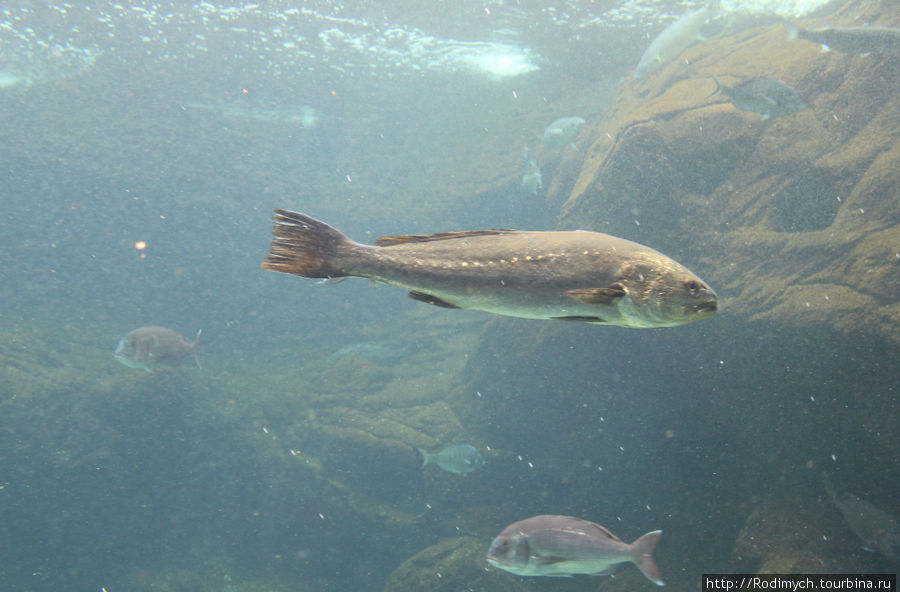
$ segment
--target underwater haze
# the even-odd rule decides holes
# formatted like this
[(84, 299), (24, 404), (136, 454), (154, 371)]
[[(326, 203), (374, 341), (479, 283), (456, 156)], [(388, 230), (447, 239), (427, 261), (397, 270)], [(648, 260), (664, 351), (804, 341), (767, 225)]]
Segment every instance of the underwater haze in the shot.
[[(624, 565), (611, 577), (520, 577), (493, 567), (485, 560), (491, 541), (510, 524), (541, 514), (572, 516), (601, 524), (626, 542), (662, 529), (655, 558), (668, 588), (696, 590), (703, 572), (895, 572), (900, 558), (899, 449), (895, 446), (897, 342), (874, 329), (866, 339), (841, 338), (857, 317), (805, 332), (728, 307), (746, 296), (727, 252), (686, 235), (674, 242), (652, 224), (653, 212), (711, 210), (688, 197), (626, 206), (623, 219), (581, 216), (568, 197), (587, 187), (585, 168), (603, 157), (594, 140), (620, 137), (604, 129), (651, 40), (705, 2), (668, 0), (520, 1), (38, 3), (10, 0), (0, 6), (0, 472), (0, 589), (7, 591), (348, 592), (652, 589), (635, 565)], [(639, 329), (507, 317), (416, 302), (402, 288), (356, 279), (321, 282), (264, 270), (276, 207), (303, 212), (368, 245), (380, 237), (486, 229), (603, 231), (658, 249), (704, 278), (720, 299), (715, 316), (681, 327)], [(781, 39), (783, 23), (846, 16), (844, 0), (720, 0), (702, 35), (722, 39), (766, 27)], [(816, 118), (827, 131), (833, 120), (806, 96), (795, 110), (742, 111), (718, 97), (707, 99), (754, 130), (791, 118)], [(649, 102), (691, 77), (666, 73), (691, 64), (680, 51), (635, 97)], [(146, 341), (135, 359), (113, 356), (121, 339), (143, 327), (168, 336), (170, 345)], [(840, 207), (829, 192), (827, 209), (802, 203), (783, 232), (804, 231)], [(629, 188), (662, 170), (641, 166), (603, 169)], [(676, 180), (716, 177), (702, 161), (669, 176)], [(853, 63), (891, 84), (881, 69), (878, 54)], [(898, 197), (889, 182), (866, 194), (885, 205)], [(768, 75), (750, 68), (722, 80)], [(788, 515), (789, 535), (773, 526)], [(761, 285), (755, 301), (772, 302)]]

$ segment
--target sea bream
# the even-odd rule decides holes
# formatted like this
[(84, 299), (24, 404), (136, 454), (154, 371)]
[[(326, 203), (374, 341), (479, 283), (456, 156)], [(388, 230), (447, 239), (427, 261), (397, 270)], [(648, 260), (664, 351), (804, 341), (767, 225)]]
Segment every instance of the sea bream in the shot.
[(557, 319), (640, 328), (682, 325), (710, 317), (717, 310), (717, 297), (710, 287), (682, 265), (649, 247), (601, 233), (582, 231), (524, 231), (496, 229), (380, 238), (373, 246), (356, 243), (337, 230), (304, 214), (280, 209), (275, 211), (274, 239), (262, 268), (310, 278), (362, 277), (406, 288), (413, 299), (445, 308), (474, 309), (502, 315), (538, 319)]
[(546, 576), (609, 575), (621, 564), (630, 562), (635, 564), (649, 580), (660, 586), (665, 585), (652, 554), (662, 534), (660, 530), (649, 532), (631, 543), (625, 543), (606, 528), (598, 524), (574, 517), (553, 515), (540, 515), (514, 523), (505, 528), (492, 542), (487, 554), (488, 564), (520, 576)]
[(199, 369), (200, 365), (197, 355), (197, 344), (201, 333), (199, 329), (193, 342), (187, 342), (181, 334), (168, 328), (155, 326), (148, 326), (131, 331), (120, 340), (114, 352), (114, 358), (125, 366), (136, 368), (142, 368), (149, 372), (155, 367), (161, 364), (170, 365), (179, 365), (185, 358), (192, 357)]

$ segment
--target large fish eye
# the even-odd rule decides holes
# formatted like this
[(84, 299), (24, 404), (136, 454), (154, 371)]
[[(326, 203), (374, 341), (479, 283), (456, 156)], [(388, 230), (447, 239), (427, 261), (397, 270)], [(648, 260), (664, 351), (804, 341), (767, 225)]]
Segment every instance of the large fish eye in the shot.
[(698, 293), (701, 289), (700, 283), (694, 280), (687, 280), (683, 283), (685, 287), (691, 295)]

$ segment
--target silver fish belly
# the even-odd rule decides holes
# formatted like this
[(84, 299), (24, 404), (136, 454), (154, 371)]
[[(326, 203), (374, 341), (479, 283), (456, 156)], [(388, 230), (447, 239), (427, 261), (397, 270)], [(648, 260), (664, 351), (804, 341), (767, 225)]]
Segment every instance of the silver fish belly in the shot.
[(712, 316), (717, 308), (717, 296), (702, 280), (672, 259), (652, 249), (627, 240), (595, 232), (575, 231), (530, 232), (510, 230), (488, 230), (381, 238), (372, 246), (357, 244), (332, 227), (299, 213), (276, 209), (273, 243), (262, 268), (311, 278), (364, 277), (406, 288), (414, 299), (445, 308), (475, 309), (502, 315), (538, 319), (556, 319), (635, 327), (660, 327), (681, 325)]

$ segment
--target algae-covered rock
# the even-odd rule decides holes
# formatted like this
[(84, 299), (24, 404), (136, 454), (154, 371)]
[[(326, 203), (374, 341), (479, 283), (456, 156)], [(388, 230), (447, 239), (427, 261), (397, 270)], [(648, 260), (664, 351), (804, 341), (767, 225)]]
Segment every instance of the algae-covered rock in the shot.
[(847, 548), (834, 535), (843, 531), (842, 526), (822, 499), (770, 496), (758, 503), (750, 513), (735, 542), (732, 559), (734, 571), (765, 574), (786, 573), (836, 573), (853, 572), (862, 573), (872, 569), (871, 560), (866, 554), (846, 553)]
[[(589, 227), (645, 242), (686, 262), (719, 291), (730, 314), (804, 327), (820, 324), (836, 325), (843, 331), (862, 331), (900, 342), (900, 210), (895, 202), (900, 179), (900, 98), (896, 57), (888, 53), (862, 55), (823, 51), (813, 42), (788, 40), (782, 24), (754, 29), (703, 43), (653, 77), (625, 86), (609, 118), (587, 131), (594, 139), (560, 217), (564, 227)], [(809, 107), (785, 117), (764, 119), (758, 114), (736, 109), (724, 96), (712, 97), (715, 77), (727, 84), (754, 76), (776, 77), (796, 89)], [(898, 26), (897, 14), (889, 2), (867, 4), (866, 23)], [(812, 19), (798, 24), (809, 27), (825, 24)], [(853, 20), (851, 11), (840, 17)]]
[(393, 572), (385, 585), (384, 592), (407, 592), (413, 590), (428, 590), (432, 592), (457, 592), (463, 590), (505, 590), (509, 592), (530, 589), (521, 580), (507, 573), (489, 566), (485, 559), (487, 545), (484, 541), (471, 537), (462, 537), (446, 539), (421, 551), (406, 561)]

